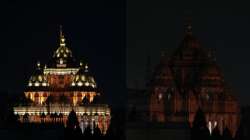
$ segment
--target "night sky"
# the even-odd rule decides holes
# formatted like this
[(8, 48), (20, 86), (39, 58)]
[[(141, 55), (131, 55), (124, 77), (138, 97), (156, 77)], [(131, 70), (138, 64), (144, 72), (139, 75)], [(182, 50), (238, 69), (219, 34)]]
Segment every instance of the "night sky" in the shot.
[(1, 75), (2, 73), (0, 92), (22, 92), (29, 78), (35, 67), (37, 60), (44, 64), (51, 58), (58, 45), (59, 25), (63, 25), (67, 46), (73, 51), (73, 55), (77, 58), (88, 62), (91, 71), (95, 76), (98, 86), (102, 89), (106, 99), (110, 104), (118, 106), (122, 104), (126, 101), (126, 92), (125, 87), (134, 87), (143, 88), (145, 76), (147, 55), (151, 57), (152, 64), (152, 68), (158, 63), (162, 51), (166, 51), (170, 55), (173, 50), (178, 46), (184, 35), (184, 20), (187, 15), (192, 17), (193, 34), (200, 40), (203, 47), (216, 49), (217, 63), (221, 66), (226, 80), (233, 89), (241, 104), (244, 105), (249, 104), (250, 95), (248, 92), (250, 73), (249, 56), (250, 48), (250, 12), (249, 5), (244, 3), (229, 3), (228, 1), (220, 2), (198, 3), (190, 1), (177, 1), (174, 3), (170, 3), (165, 0), (127, 0), (107, 0), (85, 1), (75, 2), (42, 0), (40, 1), (11, 1), (2, 9), (0, 39), (1, 37)]
[(2, 26), (1, 37), (3, 40), (1, 44), (1, 51), (3, 59), (1, 69), (2, 77), (0, 90), (3, 92), (16, 93), (16, 92), (23, 93), (24, 88), (35, 67), (38, 60), (43, 64), (47, 63), (59, 45), (59, 25), (62, 25), (66, 39), (67, 46), (73, 51), (73, 55), (78, 59), (88, 63), (90, 71), (94, 74), (98, 86), (102, 91), (106, 100), (112, 105), (119, 106), (124, 103), (125, 87), (125, 21), (125, 6), (124, 1), (117, 0), (107, 1), (103, 0), (74, 2), (58, 0), (59, 1), (44, 0), (39, 1), (29, 1), (9, 2), (4, 9), (4, 20), (1, 20), (6, 24)]
[(249, 53), (250, 51), (250, 11), (249, 4), (237, 2), (230, 3), (229, 1), (211, 1), (207, 2), (203, 1), (199, 3), (190, 1), (175, 1), (175, 3), (170, 3), (165, 0), (157, 0), (153, 1), (149, 0), (130, 0), (128, 4), (128, 36), (127, 61), (127, 65), (126, 69), (127, 73), (127, 85), (131, 88), (143, 88), (146, 74), (146, 67), (147, 57), (151, 56), (151, 68), (153, 68), (159, 61), (162, 51), (166, 51), (167, 55), (171, 55), (172, 51), (177, 48), (184, 35), (184, 26), (186, 17), (192, 17), (193, 36), (197, 37), (203, 47), (215, 49), (215, 53), (218, 63), (224, 74), (225, 80), (232, 88), (239, 99), (241, 105), (249, 105), (250, 96), (249, 91), (250, 67), (249, 63), (250, 57)]

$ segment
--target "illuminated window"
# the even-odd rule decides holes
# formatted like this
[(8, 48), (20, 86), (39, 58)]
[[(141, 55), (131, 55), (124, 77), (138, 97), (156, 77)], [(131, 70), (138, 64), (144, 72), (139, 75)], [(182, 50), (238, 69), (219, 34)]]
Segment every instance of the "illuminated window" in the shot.
[(89, 86), (89, 82), (87, 82), (86, 81), (85, 86)]
[(77, 81), (79, 79), (79, 75), (77, 75), (76, 78)]
[(161, 92), (158, 96), (158, 99), (161, 100), (162, 98), (162, 94)]
[(46, 86), (47, 85), (44, 81), (42, 84), (42, 86)]
[(63, 64), (63, 59), (60, 59), (60, 62), (58, 63)]
[(29, 81), (28, 86), (32, 86), (32, 83), (30, 82)]
[(85, 76), (83, 74), (81, 77), (82, 82), (83, 81), (85, 81)]
[(39, 83), (37, 82), (36, 81), (35, 86), (39, 86)]
[(81, 81), (77, 83), (78, 86), (82, 86), (83, 84)]
[(39, 74), (38, 79), (41, 83), (42, 79), (42, 76), (40, 75)]

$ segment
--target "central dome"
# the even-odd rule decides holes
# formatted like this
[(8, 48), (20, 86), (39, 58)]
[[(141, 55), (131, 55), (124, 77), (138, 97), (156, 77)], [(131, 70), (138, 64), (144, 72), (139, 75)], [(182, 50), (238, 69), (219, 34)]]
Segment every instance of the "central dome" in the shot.
[(60, 41), (59, 46), (56, 50), (53, 55), (53, 59), (52, 60), (49, 64), (48, 67), (57, 67), (61, 68), (70, 67), (75, 67), (76, 65), (75, 60), (72, 54), (72, 52), (66, 45), (65, 40), (66, 40), (63, 33), (61, 27), (60, 29)]

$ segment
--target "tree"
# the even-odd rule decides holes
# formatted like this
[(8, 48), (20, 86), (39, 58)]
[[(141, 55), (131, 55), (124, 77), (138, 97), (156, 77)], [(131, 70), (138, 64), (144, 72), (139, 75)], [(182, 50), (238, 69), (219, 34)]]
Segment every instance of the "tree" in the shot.
[(89, 100), (87, 96), (87, 95), (83, 98), (82, 103), (84, 105), (88, 105), (89, 104)]
[(232, 140), (233, 139), (230, 131), (228, 128), (225, 128), (223, 131), (223, 135), (222, 136), (223, 140)]
[(63, 94), (59, 97), (59, 101), (62, 106), (66, 104), (67, 104), (68, 100), (66, 96)]
[(69, 113), (67, 121), (67, 125), (65, 129), (65, 139), (80, 139), (82, 136), (82, 132), (80, 127), (79, 124), (77, 116), (74, 110), (73, 110)]
[(90, 139), (92, 135), (91, 131), (92, 131), (89, 125), (85, 128), (83, 135), (85, 139)]
[(212, 140), (221, 140), (222, 139), (218, 126), (217, 126), (213, 129), (212, 134)]
[(48, 109), (48, 113), (50, 113), (50, 107), (53, 101), (53, 96), (49, 95), (46, 100), (45, 102), (48, 108), (46, 109)]
[(210, 136), (209, 130), (208, 130), (205, 116), (202, 110), (199, 108), (196, 113), (193, 123), (191, 130), (191, 140), (208, 140)]
[(67, 127), (74, 129), (78, 126), (79, 126), (79, 122), (76, 114), (74, 110), (72, 110), (69, 114), (67, 122)]
[(99, 140), (102, 136), (102, 134), (100, 129), (97, 124), (96, 126), (95, 124), (94, 131), (94, 135), (93, 133), (94, 140)]
[(46, 116), (44, 112), (43, 112), (40, 117), (41, 117), (41, 123), (44, 123), (45, 121)]

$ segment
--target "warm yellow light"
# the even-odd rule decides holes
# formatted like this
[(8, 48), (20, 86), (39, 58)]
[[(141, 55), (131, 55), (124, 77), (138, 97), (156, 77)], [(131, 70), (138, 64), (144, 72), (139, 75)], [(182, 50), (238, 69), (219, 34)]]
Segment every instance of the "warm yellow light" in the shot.
[(42, 76), (40, 75), (39, 74), (38, 79), (41, 83), (42, 79)]
[(28, 86), (32, 86), (32, 83), (30, 82), (29, 81)]
[(83, 84), (81, 81), (77, 83), (78, 86), (82, 86)]
[(39, 84), (37, 81), (35, 84), (36, 87), (40, 85)]
[(87, 82), (86, 81), (85, 86), (89, 86), (89, 82)]
[(43, 81), (42, 86), (46, 86), (48, 85), (44, 82)]
[(83, 74), (81, 77), (81, 80), (85, 81), (85, 76)]
[(72, 86), (75, 86), (75, 82), (72, 82)]
[(61, 58), (59, 63), (62, 64), (63, 64), (63, 60)]

